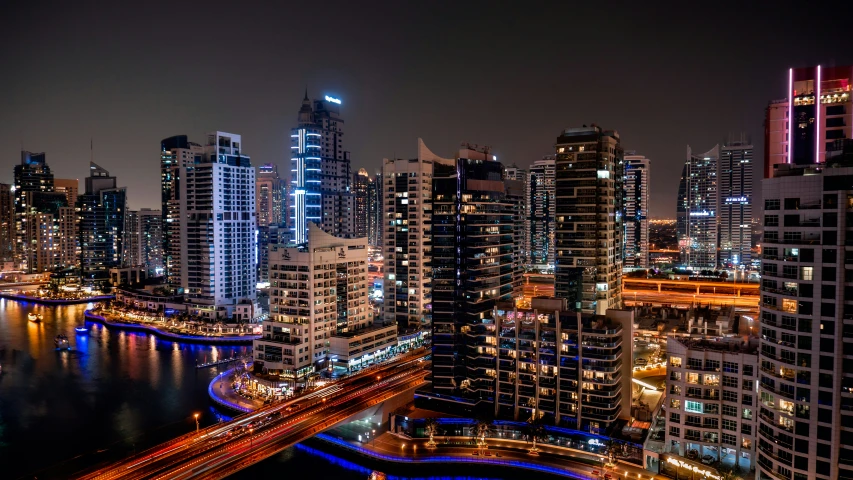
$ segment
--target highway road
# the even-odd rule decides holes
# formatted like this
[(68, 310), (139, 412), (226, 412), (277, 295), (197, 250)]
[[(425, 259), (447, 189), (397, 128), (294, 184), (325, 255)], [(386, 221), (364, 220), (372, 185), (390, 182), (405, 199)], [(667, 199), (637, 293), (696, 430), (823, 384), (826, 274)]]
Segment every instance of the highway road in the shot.
[(99, 469), (75, 476), (82, 479), (154, 479), (223, 478), (314, 435), (355, 414), (424, 383), (430, 362), (424, 360), (428, 352), (418, 351), (386, 364), (363, 371), (358, 374), (293, 400), (265, 407), (259, 410), (178, 438)]
[(694, 294), (668, 291), (662, 292), (657, 292), (646, 290), (634, 290), (623, 287), (623, 292), (622, 297), (624, 302), (629, 305), (633, 305), (635, 301), (639, 303), (651, 303), (655, 305), (667, 304), (672, 305), (683, 305), (688, 306), (694, 302), (704, 305), (734, 305), (739, 308), (748, 309), (757, 313), (759, 300), (759, 296), (747, 296), (737, 297), (732, 295), (712, 294)]

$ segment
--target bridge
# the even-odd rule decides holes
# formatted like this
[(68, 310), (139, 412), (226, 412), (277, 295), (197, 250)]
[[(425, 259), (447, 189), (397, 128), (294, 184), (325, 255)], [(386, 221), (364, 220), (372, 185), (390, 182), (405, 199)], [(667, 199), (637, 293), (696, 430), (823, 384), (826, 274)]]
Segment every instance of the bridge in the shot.
[(91, 480), (100, 479), (152, 479), (223, 478), (282, 451), (295, 444), (358, 415), (363, 411), (423, 385), (431, 362), (424, 360), (428, 353), (421, 351), (409, 355), (320, 389), (305, 397), (269, 406), (226, 422), (198, 430), (96, 470), (79, 474), (76, 478)]
[(708, 281), (634, 278), (622, 276), (623, 290), (639, 291), (648, 290), (657, 290), (657, 292), (663, 292), (667, 291), (674, 292), (690, 292), (697, 295), (704, 294), (711, 294), (718, 295), (727, 294), (739, 297), (743, 295), (758, 296), (760, 285), (757, 283), (743, 283)]

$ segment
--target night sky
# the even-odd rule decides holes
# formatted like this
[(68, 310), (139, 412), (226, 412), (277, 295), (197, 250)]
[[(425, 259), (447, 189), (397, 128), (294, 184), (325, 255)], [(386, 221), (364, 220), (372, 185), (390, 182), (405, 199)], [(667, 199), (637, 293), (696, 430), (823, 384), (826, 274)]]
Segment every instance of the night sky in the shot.
[(10, 183), (20, 150), (44, 151), (58, 178), (86, 177), (92, 138), (95, 160), (127, 186), (131, 208), (159, 207), (159, 140), (181, 133), (203, 144), (205, 132), (219, 130), (240, 134), (254, 165), (275, 161), (281, 171), (289, 170), (289, 137), (306, 85), (312, 98), (329, 94), (342, 99), (346, 148), (352, 151), (353, 167), (377, 171), (384, 157), (415, 157), (418, 136), (440, 156), (453, 156), (462, 141), (491, 145), (500, 161), (525, 166), (552, 150), (561, 129), (593, 123), (619, 131), (625, 150), (634, 150), (652, 159), (652, 217), (674, 217), (677, 185), (687, 143), (700, 153), (725, 140), (730, 132), (746, 132), (756, 145), (757, 168), (763, 154), (763, 114), (768, 100), (785, 97), (788, 66), (853, 64), (853, 2), (732, 2), (707, 2), (700, 8), (692, 2), (513, 2), (416, 2), (277, 2), (132, 2), (69, 3), (5, 2), (0, 41), (0, 182)]

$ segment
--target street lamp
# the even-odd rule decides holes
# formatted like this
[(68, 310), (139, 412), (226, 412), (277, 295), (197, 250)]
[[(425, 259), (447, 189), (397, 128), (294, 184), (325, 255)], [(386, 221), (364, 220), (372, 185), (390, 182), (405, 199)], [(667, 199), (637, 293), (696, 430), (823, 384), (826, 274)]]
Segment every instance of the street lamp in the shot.
[(250, 448), (254, 447), (253, 446), (253, 432), (254, 428), (252, 427), (249, 428), (250, 434)]
[(199, 413), (195, 413), (194, 416), (194, 417), (196, 424), (196, 433), (199, 433)]
[(374, 428), (372, 431), (373, 446), (375, 447), (375, 438), (376, 432)]

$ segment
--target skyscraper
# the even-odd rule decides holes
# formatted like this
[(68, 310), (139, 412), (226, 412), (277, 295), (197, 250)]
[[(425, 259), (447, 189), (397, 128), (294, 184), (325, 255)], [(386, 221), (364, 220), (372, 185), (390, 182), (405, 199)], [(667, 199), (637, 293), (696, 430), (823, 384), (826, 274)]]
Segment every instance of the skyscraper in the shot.
[(308, 222), (318, 223), (327, 233), (340, 236), (354, 233), (354, 208), (355, 198), (351, 190), (352, 176), (349, 152), (344, 150), (342, 141), (344, 121), (340, 116), (339, 100), (328, 96), (323, 100), (309, 100), (307, 90), (298, 117), (297, 127), (291, 130), (291, 179), (292, 193), (290, 229), (292, 233), (292, 242), (298, 244), (307, 241)]
[(79, 181), (76, 179), (54, 179), (54, 187), (55, 191), (66, 195), (68, 205), (72, 206), (76, 204), (77, 198), (79, 194)]
[(9, 184), (4, 184), (0, 183), (0, 261), (10, 261), (14, 259), (15, 247), (15, 204), (13, 186)]
[(508, 198), (502, 164), (495, 160), (489, 147), (464, 145), (455, 160), (433, 158), (432, 211), (432, 301), (433, 371), (432, 390), (436, 395), (435, 400), (442, 401), (450, 396), (464, 409), (493, 411), (495, 391), (494, 371), (496, 358), (493, 309), (498, 301), (512, 301), (516, 261), (514, 257), (515, 217), (518, 209)]
[(268, 163), (258, 167), (256, 182), (256, 208), (258, 219), (258, 226), (280, 225), (282, 222), (282, 181), (278, 173), (276, 165)]
[(718, 203), (719, 219), (719, 248), (718, 265), (728, 266), (751, 265), (752, 230), (751, 221), (752, 217), (753, 147), (743, 135), (737, 140), (731, 140), (721, 148), (717, 179), (719, 199)]
[(368, 245), (374, 247), (381, 247), (382, 225), (382, 175), (380, 174), (371, 178), (367, 188), (368, 218)]
[(529, 237), (526, 243), (529, 244), (529, 262), (533, 265), (542, 268), (553, 267), (555, 260), (555, 221), (555, 156), (547, 156), (534, 162), (529, 169), (527, 214), (524, 220), (525, 225), (525, 231)]
[(196, 143), (189, 142), (186, 135), (180, 135), (161, 140), (160, 151), (162, 218), (163, 260), (167, 282), (171, 286), (175, 288), (184, 288), (183, 280), (187, 277), (186, 267), (186, 245), (182, 242), (181, 233), (186, 221), (186, 198), (181, 192), (186, 190), (181, 181), (180, 169), (199, 161), (204, 153), (202, 146)]
[(714, 269), (717, 265), (719, 199), (718, 192), (717, 171), (721, 148), (717, 145), (710, 150), (701, 154), (693, 154), (691, 147), (687, 146), (687, 157), (683, 170), (679, 188), (678, 209), (679, 217), (677, 227), (678, 240), (683, 264), (688, 268), (701, 269)]
[(369, 213), (369, 200), (368, 189), (371, 180), (366, 170), (362, 168), (354, 175), (353, 192), (355, 196), (354, 211), (354, 224), (355, 226), (354, 233), (356, 237), (368, 237)]
[(127, 265), (142, 267), (150, 278), (163, 275), (164, 271), (163, 262), (162, 215), (161, 211), (144, 208), (136, 211), (129, 211), (127, 216), (128, 242), (128, 258)]
[(851, 214), (850, 184), (853, 176), (853, 151), (848, 150), (843, 165), (780, 165), (774, 169), (773, 177), (762, 182), (764, 205), (764, 234), (762, 242), (761, 328), (759, 358), (760, 376), (757, 392), (743, 392), (737, 407), (758, 417), (757, 467), (761, 478), (787, 478), (792, 480), (853, 478), (853, 468), (850, 464), (853, 440), (848, 430), (853, 423), (853, 398), (850, 387), (853, 383), (853, 340), (850, 335), (853, 315), (853, 289), (850, 285), (849, 250), (853, 236), (853, 226), (845, 221)]
[(422, 140), (418, 138), (418, 151), (416, 159), (384, 159), (382, 178), (377, 180), (384, 193), (381, 197), (383, 204), (383, 238), (385, 266), (384, 283), (384, 323), (397, 325), (400, 331), (429, 329), (432, 319), (432, 271), (430, 267), (432, 248), (431, 227), (432, 219), (433, 177), (434, 165), (438, 160), (453, 161), (438, 157), (426, 147)]
[(180, 212), (186, 212), (180, 227), (181, 249), (186, 252), (180, 285), (186, 289), (186, 298), (192, 305), (193, 313), (209, 318), (231, 317), (235, 305), (241, 301), (256, 301), (257, 263), (255, 173), (248, 156), (244, 155), (240, 135), (216, 131), (208, 134), (207, 143), (191, 164), (179, 168), (177, 174), (180, 181)]
[(625, 245), (625, 255), (624, 266), (629, 267), (638, 267), (647, 268), (649, 264), (649, 225), (648, 220), (650, 172), (650, 160), (641, 155), (637, 155), (633, 152), (626, 152), (625, 157), (624, 205)]
[(50, 168), (47, 164), (45, 153), (37, 153), (21, 151), (21, 163), (14, 168), (15, 222), (16, 241), (15, 251), (18, 262), (23, 266), (30, 247), (25, 240), (25, 235), (27, 230), (25, 214), (29, 211), (25, 200), (26, 192), (54, 192), (54, 178)]
[(568, 299), (569, 307), (583, 312), (604, 315), (607, 309), (621, 308), (621, 284), (623, 236), (622, 214), (624, 167), (623, 153), (618, 133), (613, 130), (606, 131), (593, 124), (591, 127), (567, 128), (556, 140), (556, 253), (555, 286), (556, 296)]
[(92, 162), (90, 166), (90, 174), (85, 180), (85, 193), (79, 196), (76, 207), (79, 239), (81, 276), (84, 283), (91, 285), (100, 285), (109, 281), (109, 268), (127, 266), (130, 258), (127, 237), (127, 203), (126, 188), (117, 186), (117, 177), (111, 176), (107, 170)]
[(518, 188), (521, 196), (516, 203), (519, 216), (517, 226), (517, 239), (515, 243), (518, 251), (519, 262), (523, 265), (530, 263), (530, 252), (531, 248), (529, 231), (530, 225), (525, 221), (528, 217), (529, 213), (528, 196), (529, 180), (527, 171), (518, 167), (514, 164), (504, 168), (505, 179), (519, 182)]
[(825, 67), (790, 68), (787, 74), (787, 93), (785, 98), (772, 101), (766, 109), (765, 136), (764, 178), (772, 177), (775, 166), (781, 164), (807, 165), (824, 162), (842, 154), (845, 139), (853, 139), (853, 134), (848, 134), (848, 128), (853, 122), (853, 66)]

